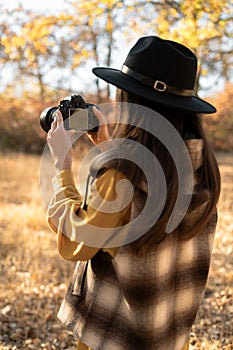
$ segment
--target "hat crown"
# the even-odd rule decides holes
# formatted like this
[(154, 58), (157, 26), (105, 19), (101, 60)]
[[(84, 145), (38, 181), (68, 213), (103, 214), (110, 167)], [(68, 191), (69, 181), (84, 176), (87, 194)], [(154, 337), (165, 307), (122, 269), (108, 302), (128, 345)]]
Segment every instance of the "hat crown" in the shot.
[(153, 36), (141, 37), (129, 52), (124, 64), (125, 65), (134, 71), (150, 78), (161, 81), (169, 85), (184, 89), (193, 89), (195, 84), (197, 65), (197, 60), (193, 52), (183, 45), (173, 41), (161, 39), (161, 38)]
[(121, 70), (115, 69), (108, 67), (94, 67), (93, 71), (95, 75), (123, 90), (141, 97), (147, 101), (151, 101), (156, 104), (171, 107), (177, 110), (186, 111), (193, 113), (215, 113), (216, 109), (213, 105), (195, 95), (194, 91), (197, 69), (197, 59), (193, 52), (183, 45), (174, 41), (162, 39), (156, 36), (144, 36), (139, 39), (129, 52)]

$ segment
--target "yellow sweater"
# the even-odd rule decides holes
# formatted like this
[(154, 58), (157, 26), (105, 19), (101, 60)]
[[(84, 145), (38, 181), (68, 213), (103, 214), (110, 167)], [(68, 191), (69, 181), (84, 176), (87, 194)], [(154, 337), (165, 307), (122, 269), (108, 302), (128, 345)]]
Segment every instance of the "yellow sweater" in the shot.
[[(72, 172), (69, 170), (64, 170), (55, 176), (53, 180), (54, 194), (48, 210), (48, 221), (50, 226), (57, 234), (57, 242), (59, 254), (65, 259), (70, 261), (87, 260), (91, 259), (101, 247), (93, 247), (85, 245), (83, 241), (75, 241), (79, 230), (85, 229), (85, 226), (91, 225), (97, 228), (96, 233), (98, 236), (98, 228), (112, 228), (119, 227), (130, 221), (130, 213), (131, 203), (119, 210), (119, 202), (114, 211), (106, 212), (103, 207), (105, 204), (117, 202), (118, 193), (117, 192), (117, 184), (122, 180), (127, 180), (124, 175), (114, 169), (108, 169), (101, 177), (96, 179), (95, 186), (92, 186), (92, 192), (88, 204), (87, 210), (82, 209), (83, 200), (75, 185)], [(118, 248), (106, 248), (102, 250), (108, 251), (114, 257)], [(97, 202), (97, 198), (104, 199), (100, 202)], [(78, 217), (81, 221), (77, 222)]]

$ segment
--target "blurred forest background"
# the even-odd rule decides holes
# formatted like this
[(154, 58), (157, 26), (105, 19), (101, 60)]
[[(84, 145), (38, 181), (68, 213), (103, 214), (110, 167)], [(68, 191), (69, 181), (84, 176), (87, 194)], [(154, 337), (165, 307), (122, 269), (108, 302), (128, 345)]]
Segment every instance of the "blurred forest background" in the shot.
[[(218, 111), (215, 115), (203, 117), (205, 129), (217, 157), (222, 179), (222, 191), (219, 204), (219, 219), (207, 289), (190, 336), (190, 350), (232, 350), (233, 338), (233, 226), (232, 222), (233, 202), (233, 103), (233, 5), (231, 0), (74, 0), (38, 1), (22, 0), (22, 5), (16, 0), (0, 1), (0, 169), (0, 350), (16, 350), (41, 349), (50, 350), (75, 350), (75, 341), (71, 333), (64, 328), (56, 318), (56, 313), (64, 295), (67, 284), (73, 269), (73, 264), (63, 260), (58, 256), (55, 237), (48, 228), (45, 211), (42, 204), (39, 177), (40, 164), (46, 136), (39, 126), (39, 115), (44, 108), (56, 105), (67, 95), (80, 92), (88, 102), (99, 103), (114, 100), (114, 90), (106, 84), (96, 79), (90, 70), (95, 66), (109, 66), (120, 69), (130, 46), (142, 35), (156, 34), (166, 39), (174, 39), (186, 45), (195, 52), (199, 59), (198, 75), (196, 85), (199, 96), (208, 100), (216, 106)], [(24, 6), (26, 2), (37, 6)]]
[(125, 1), (109, 0), (97, 1), (99, 0), (86, 1), (64, 0), (65, 9), (56, 10), (55, 4), (46, 11), (28, 9), (22, 6), (8, 8), (11, 2), (0, 6), (0, 60), (1, 74), (0, 98), (1, 104), (0, 131), (0, 149), (39, 153), (43, 150), (45, 134), (39, 129), (39, 114), (45, 107), (58, 104), (61, 99), (71, 93), (81, 92), (88, 102), (105, 102), (114, 97), (108, 86), (97, 80), (91, 73), (91, 68), (98, 65), (120, 68), (129, 49), (140, 35), (156, 34), (164, 38), (176, 40), (186, 45), (195, 52), (199, 59), (199, 67), (196, 88), (200, 96), (208, 99), (219, 109), (216, 115), (204, 118), (204, 122), (214, 149), (228, 151), (233, 149), (233, 107), (231, 102), (233, 97), (233, 72), (232, 68), (233, 58), (233, 9), (231, 0), (155, 0)]

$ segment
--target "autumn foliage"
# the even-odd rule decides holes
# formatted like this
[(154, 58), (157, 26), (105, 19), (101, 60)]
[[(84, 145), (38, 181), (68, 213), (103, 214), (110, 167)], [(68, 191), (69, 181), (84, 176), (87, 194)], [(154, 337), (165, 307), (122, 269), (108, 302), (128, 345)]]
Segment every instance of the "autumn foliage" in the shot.
[[(10, 150), (27, 152), (32, 153), (40, 153), (45, 145), (46, 139), (46, 135), (41, 128), (39, 122), (39, 117), (42, 110), (48, 106), (55, 106), (58, 102), (58, 96), (50, 96), (44, 104), (36, 95), (25, 93), (23, 97), (13, 97), (6, 94), (0, 95), (2, 105), (1, 109), (0, 128), (0, 150)], [(217, 113), (213, 115), (207, 115), (203, 116), (203, 124), (211, 144), (215, 151), (233, 151), (233, 108), (232, 104), (233, 94), (233, 85), (229, 83), (223, 93), (217, 94), (212, 99), (208, 100), (217, 107)], [(89, 96), (89, 101), (94, 102), (94, 96)]]
[(81, 91), (85, 97), (91, 94), (90, 102), (104, 102), (113, 97), (109, 86), (90, 77), (91, 67), (96, 66), (120, 67), (123, 62), (118, 60), (119, 55), (142, 35), (158, 35), (165, 39), (175, 40), (188, 46), (197, 55), (199, 62), (196, 87), (196, 91), (204, 90), (203, 81), (209, 85), (209, 80), (220, 81), (224, 84), (229, 83), (221, 94), (214, 97), (212, 103), (218, 107), (218, 113), (213, 116), (207, 116), (204, 123), (214, 148), (218, 150), (232, 149), (232, 108), (230, 103), (232, 96), (231, 74), (232, 58), (232, 6), (230, 0), (165, 0), (161, 1), (145, 0), (130, 1), (116, 0), (70, 0), (66, 10), (42, 13), (26, 9), (22, 6), (10, 10), (6, 4), (0, 4), (0, 67), (2, 76), (7, 77), (8, 81), (0, 87), (1, 108), (0, 127), (0, 148), (31, 152), (40, 152), (45, 142), (45, 136), (39, 127), (39, 114), (45, 107), (56, 104), (65, 96), (71, 93), (82, 85)]
[(217, 113), (213, 115), (205, 117), (204, 124), (207, 134), (211, 143), (216, 151), (233, 151), (233, 107), (232, 103), (233, 97), (233, 84), (228, 84), (223, 92), (211, 99), (211, 102), (215, 105), (217, 109)]

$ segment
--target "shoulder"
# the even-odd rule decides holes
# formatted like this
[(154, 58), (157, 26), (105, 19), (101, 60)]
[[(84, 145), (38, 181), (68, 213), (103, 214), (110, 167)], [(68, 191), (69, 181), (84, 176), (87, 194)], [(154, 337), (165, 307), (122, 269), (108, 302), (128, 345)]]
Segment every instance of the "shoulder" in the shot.
[(93, 185), (102, 197), (106, 198), (107, 197), (115, 197), (115, 198), (119, 196), (119, 193), (124, 192), (130, 191), (131, 184), (127, 176), (120, 171), (114, 168), (109, 168), (105, 169), (102, 169), (98, 174), (93, 183)]

